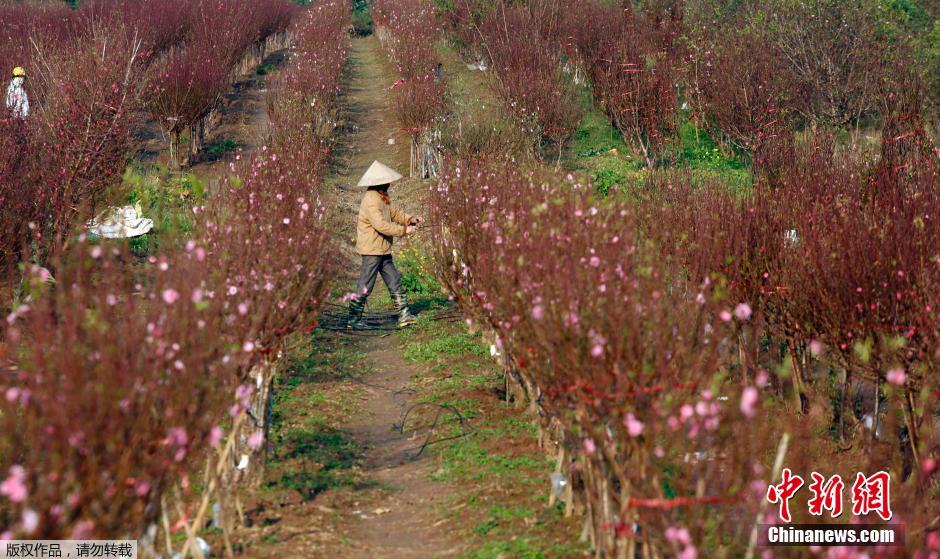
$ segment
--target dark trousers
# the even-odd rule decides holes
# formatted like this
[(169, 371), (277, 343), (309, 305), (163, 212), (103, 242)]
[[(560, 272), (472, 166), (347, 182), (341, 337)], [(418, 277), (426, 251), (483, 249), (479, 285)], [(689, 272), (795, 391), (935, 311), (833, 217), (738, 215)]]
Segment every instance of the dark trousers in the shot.
[(374, 287), (377, 275), (381, 275), (390, 293), (394, 294), (401, 291), (401, 277), (399, 272), (395, 266), (391, 255), (362, 255), (362, 261), (359, 279), (357, 283), (356, 294), (358, 299), (364, 301), (371, 293)]

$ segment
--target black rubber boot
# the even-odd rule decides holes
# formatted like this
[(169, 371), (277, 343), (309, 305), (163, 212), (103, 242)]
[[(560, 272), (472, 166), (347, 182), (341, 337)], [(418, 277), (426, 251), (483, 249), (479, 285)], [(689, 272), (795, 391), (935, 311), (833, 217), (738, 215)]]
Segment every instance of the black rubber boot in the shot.
[(416, 323), (418, 319), (409, 311), (406, 294), (402, 291), (398, 292), (392, 293), (392, 297), (396, 305), (399, 314), (398, 325), (400, 327), (404, 327)]
[(362, 317), (366, 303), (366, 298), (357, 299), (352, 299), (349, 305), (349, 319), (346, 326), (350, 329), (364, 329), (367, 327), (365, 323), (362, 319)]

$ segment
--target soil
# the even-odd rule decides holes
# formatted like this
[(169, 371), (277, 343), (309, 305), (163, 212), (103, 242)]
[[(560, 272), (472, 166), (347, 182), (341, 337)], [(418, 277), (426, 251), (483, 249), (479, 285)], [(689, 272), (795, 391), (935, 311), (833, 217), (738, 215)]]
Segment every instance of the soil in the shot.
[[(269, 120), (267, 114), (267, 87), (271, 77), (286, 64), (289, 52), (285, 49), (270, 53), (262, 62), (267, 71), (262, 75), (255, 71), (239, 77), (229, 90), (225, 93), (217, 110), (217, 120), (208, 131), (204, 148), (187, 169), (212, 183), (225, 173), (229, 162), (238, 156), (244, 156), (262, 145), (269, 132)], [(168, 159), (165, 139), (158, 122), (152, 119), (147, 121), (135, 132), (136, 148), (136, 158), (143, 163), (156, 163), (167, 164)]]
[(366, 559), (376, 557), (398, 558), (451, 557), (459, 553), (461, 546), (451, 536), (453, 532), (445, 527), (447, 520), (440, 517), (446, 495), (453, 490), (430, 478), (435, 466), (426, 459), (413, 459), (424, 439), (400, 432), (396, 427), (411, 401), (408, 388), (415, 369), (403, 360), (398, 344), (393, 338), (376, 338), (365, 357), (375, 366), (375, 372), (368, 377), (368, 399), (363, 407), (361, 416), (348, 427), (353, 437), (364, 442), (369, 450), (364, 465), (365, 475), (384, 488), (369, 503), (368, 510), (351, 518), (345, 529), (345, 535), (353, 544), (353, 549), (347, 551), (345, 557)]

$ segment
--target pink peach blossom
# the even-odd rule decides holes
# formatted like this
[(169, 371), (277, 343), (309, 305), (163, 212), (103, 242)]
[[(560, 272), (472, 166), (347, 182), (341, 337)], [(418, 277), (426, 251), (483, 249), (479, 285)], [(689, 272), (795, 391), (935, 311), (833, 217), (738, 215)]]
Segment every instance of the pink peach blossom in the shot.
[(247, 444), (251, 449), (255, 450), (259, 449), (262, 445), (264, 440), (264, 433), (260, 430), (256, 430), (248, 437)]
[(0, 493), (15, 503), (23, 502), (28, 495), (28, 490), (25, 484), (25, 471), (23, 466), (15, 465), (10, 468), (8, 476), (0, 485)]
[(755, 407), (759, 399), (759, 395), (757, 389), (751, 386), (746, 386), (742, 393), (740, 404), (740, 410), (746, 417), (750, 418), (756, 416), (756, 411)]
[(162, 291), (162, 299), (166, 304), (171, 305), (175, 303), (179, 298), (179, 293), (175, 289), (169, 288)]
[(624, 425), (626, 426), (628, 434), (632, 437), (639, 437), (643, 432), (645, 427), (643, 423), (635, 417), (632, 413), (628, 413), (624, 418)]
[(22, 525), (24, 533), (28, 535), (34, 533), (39, 526), (40, 516), (36, 511), (30, 508), (25, 508), (22, 514)]
[(585, 453), (590, 456), (595, 454), (597, 449), (593, 439), (589, 438), (585, 438), (583, 441), (583, 446)]
[(208, 441), (210, 446), (214, 448), (218, 446), (223, 436), (223, 430), (218, 426), (213, 426), (210, 431)]
[(739, 320), (744, 321), (750, 318), (752, 311), (751, 307), (746, 303), (741, 303), (736, 306), (734, 312), (734, 316)]
[(762, 388), (766, 386), (769, 382), (769, 375), (766, 370), (760, 369), (755, 376), (755, 382), (758, 387)]
[(886, 374), (886, 379), (889, 383), (900, 386), (906, 383), (907, 379), (907, 375), (903, 368), (894, 368), (889, 370)]
[(86, 519), (75, 524), (71, 533), (68, 539), (77, 539), (81, 540), (86, 539), (90, 539), (93, 534), (94, 527), (94, 523)]

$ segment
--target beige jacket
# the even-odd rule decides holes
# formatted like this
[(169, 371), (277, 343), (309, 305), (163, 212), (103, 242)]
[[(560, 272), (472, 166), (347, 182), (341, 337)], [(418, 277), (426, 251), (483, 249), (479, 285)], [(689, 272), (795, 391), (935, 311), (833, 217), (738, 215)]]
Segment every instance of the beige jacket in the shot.
[(413, 216), (408, 214), (396, 206), (386, 203), (378, 192), (374, 190), (368, 190), (362, 200), (358, 217), (356, 251), (362, 255), (383, 255), (390, 254), (394, 237), (405, 236), (406, 228)]

